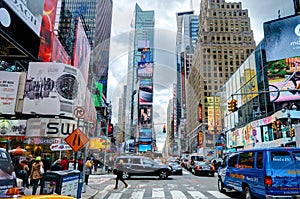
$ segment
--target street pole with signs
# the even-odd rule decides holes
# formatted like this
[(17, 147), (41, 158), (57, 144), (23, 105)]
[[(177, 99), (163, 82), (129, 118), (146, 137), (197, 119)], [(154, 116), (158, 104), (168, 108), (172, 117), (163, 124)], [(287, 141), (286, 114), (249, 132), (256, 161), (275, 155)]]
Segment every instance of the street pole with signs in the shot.
[(105, 144), (104, 155), (103, 166), (102, 170), (103, 168), (103, 172), (105, 172), (106, 164), (107, 152), (108, 136), (109, 121), (111, 116), (111, 104), (109, 103), (106, 108), (106, 125), (105, 138), (106, 136)]

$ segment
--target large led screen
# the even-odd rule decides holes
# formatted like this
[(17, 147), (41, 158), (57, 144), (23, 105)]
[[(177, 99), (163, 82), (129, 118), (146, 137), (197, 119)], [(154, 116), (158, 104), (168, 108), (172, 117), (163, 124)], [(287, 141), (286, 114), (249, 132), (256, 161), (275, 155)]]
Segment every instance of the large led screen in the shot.
[(152, 77), (153, 75), (153, 63), (151, 62), (139, 62), (138, 65), (138, 73), (137, 71), (138, 77)]
[(139, 95), (139, 103), (142, 104), (152, 104), (153, 100), (153, 84), (151, 79), (142, 79), (140, 80)]
[(152, 129), (141, 128), (139, 132), (139, 141), (152, 141)]
[(0, 119), (0, 132), (1, 136), (24, 136), (25, 134), (25, 132), (27, 120), (16, 120)]
[(140, 125), (144, 128), (151, 128), (152, 122), (152, 106), (141, 106), (140, 108), (139, 115), (139, 119)]
[(300, 57), (295, 57), (297, 58), (289, 58), (273, 61), (267, 63), (268, 69), (268, 76), (270, 95), (270, 101), (273, 102), (289, 101), (298, 100), (300, 99), (300, 94), (298, 90), (294, 90), (300, 88)]
[(71, 59), (64, 48), (61, 43), (58, 39), (56, 35), (53, 32), (52, 35), (52, 49), (51, 58), (51, 62), (63, 63), (67, 64), (71, 64)]
[(264, 33), (265, 43), (266, 55), (267, 61), (272, 61), (290, 57), (299, 56), (300, 54), (300, 14), (295, 16), (289, 17), (276, 20), (264, 23)]
[(140, 152), (143, 152), (152, 151), (152, 145), (150, 144), (146, 145), (142, 144), (144, 145), (140, 144), (138, 148), (139, 153)]

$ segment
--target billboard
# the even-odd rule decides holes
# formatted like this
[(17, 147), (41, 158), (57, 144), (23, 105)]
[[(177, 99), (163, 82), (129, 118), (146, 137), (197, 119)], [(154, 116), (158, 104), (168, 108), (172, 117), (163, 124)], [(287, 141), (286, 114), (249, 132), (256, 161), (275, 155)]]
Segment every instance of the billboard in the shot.
[(150, 84), (148, 84), (142, 80), (140, 81), (139, 94), (139, 103), (142, 104), (152, 104), (153, 100), (153, 84), (149, 82), (148, 83)]
[(295, 90), (300, 88), (300, 57), (296, 57), (294, 58), (287, 58), (279, 60), (268, 62), (267, 61), (268, 73), (268, 78), (270, 94), (270, 101), (273, 102), (290, 101), (294, 100), (298, 100), (300, 99), (300, 95), (299, 91)]
[(267, 22), (265, 22), (263, 26), (264, 30), (265, 45), (267, 61), (272, 61), (281, 59), (291, 57), (299, 56), (300, 52), (300, 25), (299, 23), (300, 19), (300, 15), (293, 15), (293, 16)]
[(25, 134), (25, 132), (27, 120), (16, 120), (0, 119), (0, 135), (3, 136), (24, 136)]
[(17, 96), (19, 81), (20, 74), (19, 73), (11, 72), (0, 71), (0, 110), (1, 114), (10, 114), (14, 115), (15, 113), (16, 100)]
[(141, 62), (150, 62), (151, 60), (150, 61), (151, 57), (150, 54), (151, 56), (151, 52), (149, 51), (142, 51), (141, 54)]
[(153, 63), (151, 62), (138, 62), (138, 69), (137, 67), (138, 72), (137, 73), (138, 77), (152, 77), (153, 75)]
[(44, 5), (44, 0), (30, 0), (24, 1), (8, 0), (4, 0), (4, 2), (8, 4), (8, 5), (17, 15), (24, 23), (34, 31), (36, 35), (40, 36), (40, 30)]
[(152, 106), (148, 105), (150, 106), (140, 106), (139, 111), (139, 120), (141, 127), (146, 128), (151, 128), (152, 122)]
[(53, 31), (52, 36), (52, 45), (51, 62), (54, 62), (67, 64), (71, 64), (71, 59), (62, 45)]
[[(20, 49), (16, 52), (12, 51), (9, 52), (11, 55), (14, 54), (19, 57), (25, 57), (29, 56), (33, 58), (37, 59), (39, 50), (40, 36), (39, 38), (40, 32), (40, 24), (31, 24), (31, 22), (28, 22), (27, 18), (21, 17), (22, 13), (19, 8), (15, 8), (14, 2), (19, 2), (18, 6), (19, 5), (23, 5), (20, 1), (5, 0), (1, 7), (0, 5), (1, 12), (0, 19), (1, 19), (0, 28), (0, 32), (4, 37), (4, 38), (13, 43)], [(28, 11), (29, 16), (32, 14), (25, 5), (23, 11)], [(37, 1), (37, 5), (44, 1), (40, 0), (42, 1)], [(35, 21), (35, 17), (33, 15), (31, 19)], [(41, 13), (43, 11), (41, 8)], [(22, 31), (15, 31), (20, 30)], [(11, 47), (12, 46), (6, 46)]]
[(39, 56), (39, 60), (46, 62), (50, 62), (51, 61), (52, 47), (56, 48), (54, 47), (52, 43), (52, 37), (54, 36), (53, 32), (54, 32), (55, 19), (56, 15), (57, 1), (59, 0), (45, 0), (44, 9), (44, 11), (42, 15), (42, 22), (40, 32), (40, 48), (38, 58)]
[(80, 70), (83, 76), (85, 81), (88, 82), (88, 74), (90, 57), (91, 51), (91, 47), (90, 45), (81, 21), (79, 17), (78, 18), (76, 33), (76, 36), (75, 41), (74, 48), (73, 65)]
[(150, 47), (150, 41), (148, 40), (139, 40), (138, 39), (137, 44), (138, 51), (149, 51)]
[(26, 133), (26, 138), (29, 137), (44, 137), (61, 138), (65, 138), (69, 136), (77, 127), (77, 121), (73, 120), (64, 119), (48, 118), (31, 118), (27, 120)]
[(141, 152), (153, 151), (152, 150), (152, 145), (150, 144), (140, 144), (138, 147), (138, 151)]
[[(109, 139), (103, 136), (98, 138), (99, 137), (90, 138), (89, 141), (89, 149), (92, 150), (96, 150), (105, 151), (105, 147), (107, 150), (110, 149), (111, 145), (111, 143)], [(107, 146), (106, 144), (107, 141)]]
[(152, 141), (152, 129), (145, 128), (141, 128), (139, 131), (139, 141)]
[(72, 66), (60, 63), (44, 62), (30, 62), (25, 87), (24, 94), (23, 113), (27, 114), (31, 114), (33, 113), (37, 114), (58, 115), (62, 114), (69, 117), (73, 117), (73, 110), (74, 106), (80, 106), (84, 105), (86, 86), (82, 77), (80, 71)]

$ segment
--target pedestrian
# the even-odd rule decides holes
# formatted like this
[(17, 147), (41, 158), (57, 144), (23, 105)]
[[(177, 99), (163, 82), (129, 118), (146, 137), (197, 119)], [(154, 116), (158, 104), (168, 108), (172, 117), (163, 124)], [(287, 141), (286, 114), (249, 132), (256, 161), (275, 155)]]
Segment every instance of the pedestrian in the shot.
[[(21, 163), (17, 162), (17, 166), (16, 164), (15, 169), (16, 176), (17, 178), (22, 179), (22, 184), (24, 188), (29, 188), (29, 176), (26, 170), (25, 171), (26, 167), (24, 167)], [(27, 166), (28, 170), (30, 169)]]
[(35, 158), (35, 162), (32, 165), (31, 173), (30, 175), (30, 179), (32, 183), (32, 195), (35, 195), (38, 187), (39, 186), (39, 182), (42, 177), (43, 173), (44, 173), (44, 169), (43, 164), (41, 160), (41, 157), (39, 156)]
[(78, 160), (78, 167), (77, 167), (80, 172), (84, 171), (83, 170), (83, 161), (81, 157), (79, 157)]
[(61, 164), (61, 159), (57, 159), (54, 163), (51, 168), (51, 171), (59, 171), (63, 170)]
[(99, 159), (98, 161), (95, 157), (93, 161), (94, 165), (94, 171), (97, 172), (98, 165), (99, 163)]
[(86, 163), (85, 178), (85, 184), (88, 185), (88, 182), (89, 176), (92, 172), (93, 165), (93, 161), (89, 158), (88, 157)]
[(117, 163), (117, 175), (116, 179), (115, 188), (113, 189), (118, 189), (118, 180), (119, 180), (124, 183), (126, 189), (128, 186), (128, 185), (123, 178), (123, 173), (125, 170), (124, 162), (121, 158), (118, 165)]
[(63, 170), (68, 170), (69, 164), (67, 155), (66, 157), (65, 155), (62, 161), (61, 160), (61, 165)]

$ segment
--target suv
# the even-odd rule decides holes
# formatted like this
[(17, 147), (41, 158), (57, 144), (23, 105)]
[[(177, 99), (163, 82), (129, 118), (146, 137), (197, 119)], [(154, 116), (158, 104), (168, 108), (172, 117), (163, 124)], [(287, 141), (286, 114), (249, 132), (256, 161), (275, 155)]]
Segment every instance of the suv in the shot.
[(255, 198), (300, 198), (300, 188), (300, 148), (286, 148), (280, 147), (278, 148), (266, 148), (243, 150), (227, 155), (218, 171), (218, 188), (220, 192), (224, 192), (228, 189), (232, 189), (243, 193), (244, 197), (248, 199)]
[(199, 162), (200, 160), (201, 162), (205, 161), (204, 156), (200, 154), (196, 153), (193, 153), (188, 156), (188, 161), (186, 165), (186, 169), (190, 171), (192, 171), (192, 170), (194, 167), (195, 163)]
[(151, 159), (147, 157), (141, 156), (120, 156), (122, 157), (117, 157), (115, 164), (115, 169), (114, 167), (115, 170), (121, 159), (124, 161), (125, 170), (123, 173), (123, 178), (126, 179), (130, 178), (132, 176), (157, 176), (161, 179), (164, 179), (169, 178), (167, 177), (171, 175), (172, 170), (170, 166), (157, 163)]

